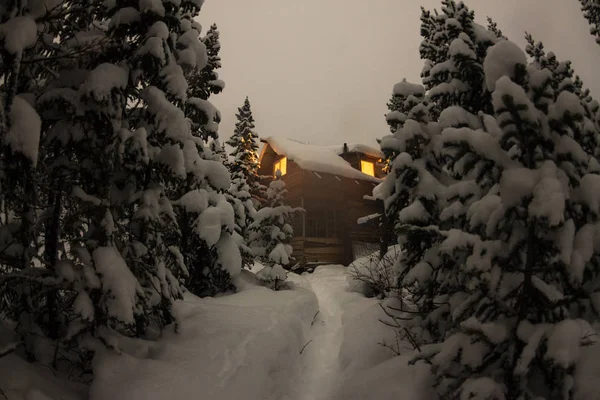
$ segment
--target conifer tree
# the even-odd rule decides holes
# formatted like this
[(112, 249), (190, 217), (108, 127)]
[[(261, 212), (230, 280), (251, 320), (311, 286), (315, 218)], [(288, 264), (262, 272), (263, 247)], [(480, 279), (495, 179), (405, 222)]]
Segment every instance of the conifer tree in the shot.
[[(3, 102), (1, 142), (21, 146), (3, 149), (1, 167), (5, 170), (7, 157), (19, 157), (28, 162), (26, 180), (10, 173), (0, 196), (5, 213), (0, 228), (0, 242), (9, 246), (0, 248), (0, 304), (2, 317), (18, 319), (23, 338), (39, 336), (40, 331), (62, 344), (80, 339), (91, 351), (99, 344), (114, 343), (113, 335), (143, 336), (150, 325), (161, 327), (174, 321), (171, 303), (182, 295), (177, 276), (199, 294), (212, 294), (229, 288), (229, 281), (240, 269), (239, 251), (234, 238), (234, 212), (222, 192), (230, 186), (230, 175), (220, 160), (212, 160), (199, 132), (217, 132), (219, 113), (208, 101), (193, 96), (186, 79), (207, 66), (207, 53), (199, 36), (202, 28), (195, 20), (202, 2), (185, 0), (173, 6), (172, 2), (96, 2), (68, 1), (52, 10), (36, 9), (38, 3), (27, 4), (29, 15), (44, 18), (47, 30), (42, 40), (32, 17), (13, 17), (25, 12), (0, 7), (2, 14), (3, 55), (0, 62), (10, 61), (16, 69), (2, 63), (3, 82), (9, 83), (10, 102)], [(18, 68), (13, 53), (28, 58), (28, 68)], [(12, 246), (16, 236), (28, 243), (26, 251)], [(33, 182), (38, 186), (27, 197), (22, 194)], [(41, 140), (37, 139), (36, 122), (41, 118)], [(20, 222), (18, 209), (28, 218), (26, 225)], [(6, 36), (12, 31), (19, 32), (19, 41)], [(34, 200), (39, 201), (43, 213), (36, 214)], [(14, 72), (24, 72), (22, 81)], [(52, 320), (55, 326), (42, 326)], [(22, 52), (35, 44), (33, 51)]]
[[(275, 276), (271, 276), (270, 270), (277, 275), (281, 268), (288, 269), (292, 268), (292, 248), (289, 243), (293, 236), (293, 230), (292, 226), (294, 215), (302, 210), (285, 205), (284, 199), (287, 192), (285, 188), (285, 183), (281, 178), (281, 172), (278, 171), (275, 178), (271, 183), (267, 191), (268, 206), (266, 206), (257, 211), (254, 221), (250, 226), (250, 243), (252, 248), (260, 261), (268, 268), (263, 274), (266, 278), (270, 276), (275, 280)], [(285, 279), (280, 276), (278, 279)]]
[[(389, 111), (386, 115), (386, 121), (390, 128), (392, 134), (379, 139), (378, 142), (384, 155), (385, 171), (389, 171), (390, 165), (398, 154), (398, 149), (399, 145), (394, 134), (398, 129), (402, 128), (406, 120), (414, 117), (418, 118), (421, 116), (416, 116), (410, 113), (414, 109), (419, 112), (427, 111), (429, 104), (425, 99), (425, 90), (422, 85), (411, 84), (404, 79), (394, 86), (391, 99), (387, 106)], [(426, 109), (414, 107), (422, 103)]]
[(254, 261), (254, 255), (248, 246), (250, 233), (249, 228), (253, 224), (256, 211), (255, 204), (260, 203), (255, 199), (262, 197), (263, 187), (259, 181), (258, 170), (258, 135), (253, 131), (255, 127), (249, 100), (246, 96), (243, 106), (238, 109), (236, 126), (233, 134), (226, 143), (232, 148), (231, 159), (228, 163), (228, 168), (232, 175), (232, 184), (229, 191), (230, 200), (236, 211), (236, 228), (242, 254), (244, 267), (250, 267)]
[[(425, 74), (424, 83), (429, 91), (425, 97), (425, 88), (404, 81), (396, 85), (394, 92), (398, 93), (396, 104), (400, 104), (405, 108), (397, 113), (393, 111), (387, 116), (397, 130), (380, 141), (383, 153), (395, 157), (387, 177), (376, 195), (384, 201), (386, 217), (393, 222), (403, 252), (396, 262), (399, 284), (406, 293), (410, 293), (414, 306), (410, 341), (417, 345), (438, 340), (444, 337), (448, 317), (447, 295), (452, 289), (453, 282), (443, 278), (461, 263), (458, 255), (440, 255), (439, 249), (449, 229), (460, 228), (465, 224), (467, 206), (485, 193), (475, 184), (475, 175), (469, 175), (469, 180), (463, 179), (463, 165), (467, 160), (454, 163), (442, 151), (440, 131), (447, 127), (481, 129), (488, 118), (471, 113), (457, 105), (470, 103), (474, 112), (492, 108), (490, 98), (482, 94), (485, 90), (482, 72), (486, 46), (497, 40), (496, 34), (473, 22), (473, 13), (462, 3), (443, 1), (443, 14), (433, 14), (423, 9), (421, 55), (425, 60), (425, 71), (434, 66), (433, 75)], [(460, 86), (462, 91), (455, 90), (452, 85)]]
[[(484, 63), (486, 88), (493, 94), (493, 120), (487, 117), (484, 129), (448, 127), (441, 134), (450, 158), (462, 158), (466, 180), (474, 174), (484, 196), (469, 205), (466, 216), (468, 229), (453, 229), (445, 233), (446, 238), (440, 245), (440, 253), (464, 260), (442, 278), (453, 285), (446, 298), (451, 317), (444, 341), (425, 347), (417, 357), (431, 364), (440, 398), (539, 399), (574, 399), (577, 383), (575, 374), (580, 347), (590, 343), (594, 331), (590, 323), (596, 319), (599, 308), (590, 289), (599, 284), (599, 250), (593, 243), (599, 216), (591, 193), (597, 193), (596, 161), (585, 149), (584, 138), (597, 135), (587, 117), (583, 102), (570, 85), (562, 84), (557, 90), (552, 87), (552, 71), (534, 63), (527, 65), (526, 54), (510, 41), (502, 41), (490, 49)], [(564, 345), (573, 350), (566, 355)]]
[(211, 95), (215, 95), (221, 93), (224, 89), (226, 83), (219, 79), (219, 74), (215, 71), (222, 67), (221, 59), (219, 55), (221, 48), (219, 37), (219, 32), (216, 24), (212, 24), (207, 32), (201, 39), (202, 42), (206, 49), (207, 59), (206, 64), (203, 68), (195, 70), (194, 73), (189, 75), (190, 96), (199, 98), (207, 101)]
[(488, 24), (487, 27), (488, 31), (493, 32), (498, 39), (507, 39), (503, 34), (503, 33), (500, 29), (497, 24), (492, 18), (488, 17), (487, 16), (487, 20)]
[(588, 21), (591, 26), (590, 28), (590, 32), (595, 38), (597, 43), (600, 44), (600, 3), (596, 0), (579, 0), (581, 4), (581, 7), (585, 17)]
[(226, 143), (234, 150), (230, 154), (232, 158), (229, 168), (232, 174), (240, 173), (245, 179), (251, 190), (251, 194), (255, 196), (259, 195), (261, 190), (258, 173), (258, 136), (254, 130), (255, 126), (250, 103), (246, 96), (243, 106), (239, 108), (236, 117), (235, 131)]
[[(42, 121), (35, 107), (35, 86), (41, 81), (40, 77), (30, 77), (31, 72), (24, 62), (35, 56), (39, 49), (36, 17), (23, 14), (24, 5), (19, 3), (8, 3), (0, 7), (0, 218), (0, 319), (8, 318), (19, 323), (21, 340), (32, 340), (31, 332), (37, 330), (48, 333), (46, 324), (36, 322), (43, 312), (42, 307), (46, 300), (43, 290), (56, 288), (56, 283), (45, 279), (49, 276), (48, 270), (40, 268), (39, 273), (33, 268), (38, 252), (36, 232), (37, 198), (36, 172), (39, 161), (39, 144), (42, 131)], [(26, 346), (25, 350), (30, 359), (36, 359), (31, 346)]]
[(423, 82), (431, 101), (435, 103), (438, 112), (452, 105), (460, 106), (475, 114), (479, 111), (490, 111), (490, 95), (483, 83), (483, 62), (487, 49), (498, 40), (497, 33), (489, 31), (474, 21), (475, 14), (462, 2), (458, 3), (454, 0), (443, 0), (441, 12), (433, 12), (422, 9), (421, 22), (421, 35), (423, 39), (420, 47), (421, 58), (426, 61), (422, 74)]
[[(391, 164), (389, 174), (375, 192), (376, 196), (383, 200), (387, 219), (392, 222), (400, 244), (403, 250), (395, 265), (398, 274), (399, 284), (411, 294), (411, 300), (418, 308), (419, 313), (426, 315), (433, 310), (433, 287), (419, 284), (427, 280), (437, 266), (428, 255), (436, 247), (439, 240), (440, 208), (444, 204), (446, 185), (439, 162), (440, 138), (439, 124), (431, 119), (426, 103), (415, 101), (413, 107), (405, 114), (404, 120), (394, 133), (382, 141), (382, 149), (385, 145), (397, 155)], [(416, 318), (411, 323), (415, 329), (410, 340), (415, 343), (432, 340), (424, 336), (421, 326), (429, 323)], [(424, 88), (417, 85), (411, 85), (415, 93), (424, 93)], [(402, 85), (407, 86), (405, 81), (395, 86)], [(433, 327), (426, 331), (433, 331)]]

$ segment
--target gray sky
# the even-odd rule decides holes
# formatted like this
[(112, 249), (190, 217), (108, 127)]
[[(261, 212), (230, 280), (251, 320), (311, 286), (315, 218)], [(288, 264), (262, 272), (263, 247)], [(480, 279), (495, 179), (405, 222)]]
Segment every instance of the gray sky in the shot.
[[(222, 112), (221, 138), (229, 138), (233, 130), (237, 108), (248, 94), (253, 109), (257, 132), (262, 136), (285, 136), (317, 144), (332, 144), (350, 142), (376, 144), (375, 139), (389, 133), (383, 116), (393, 85), (404, 77), (413, 82), (420, 82), (419, 76), (423, 64), (418, 55), (420, 4), (429, 9), (440, 8), (441, 0), (206, 0), (200, 15), (200, 21), (206, 30), (212, 22), (217, 22), (221, 35), (223, 68), (218, 71), (227, 84), (224, 92), (210, 99)], [(558, 58), (572, 60), (575, 69), (593, 93), (600, 93), (600, 79), (596, 78), (600, 57), (600, 48), (589, 33), (589, 26), (581, 14), (578, 0), (467, 0), (466, 4), (475, 11), (478, 22), (485, 23), (486, 17), (491, 15), (508, 38), (522, 45), (525, 30), (544, 42), (546, 49), (554, 51)]]

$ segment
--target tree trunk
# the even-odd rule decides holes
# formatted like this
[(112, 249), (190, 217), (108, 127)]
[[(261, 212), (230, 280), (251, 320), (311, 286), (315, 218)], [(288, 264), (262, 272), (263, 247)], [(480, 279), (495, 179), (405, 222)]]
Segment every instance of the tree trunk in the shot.
[[(58, 259), (58, 249), (60, 233), (60, 216), (62, 205), (62, 193), (60, 185), (51, 197), (52, 214), (51, 218), (46, 227), (45, 236), (45, 258), (49, 269), (55, 270)], [(52, 290), (48, 293), (47, 304), (47, 309), (49, 321), (49, 337), (54, 340), (57, 340), (59, 336), (58, 309), (57, 300), (58, 290)]]
[(389, 245), (389, 217), (387, 216), (383, 202), (383, 200), (377, 200), (378, 207), (380, 210), (382, 217), (382, 224), (381, 222), (382, 230), (380, 240), (379, 259), (382, 260), (387, 253)]

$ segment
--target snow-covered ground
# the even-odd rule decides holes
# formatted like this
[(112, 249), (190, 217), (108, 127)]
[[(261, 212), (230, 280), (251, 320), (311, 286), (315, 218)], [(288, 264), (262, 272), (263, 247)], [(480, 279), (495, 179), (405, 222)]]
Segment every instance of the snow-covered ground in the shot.
[(305, 349), (301, 362), (303, 370), (299, 384), (302, 389), (293, 400), (344, 400), (377, 398), (379, 400), (420, 400), (414, 390), (426, 378), (426, 374), (415, 375), (416, 370), (406, 371), (408, 357), (396, 357), (392, 351), (382, 346), (383, 342), (391, 343), (395, 341), (395, 333), (378, 320), (385, 317), (376, 299), (368, 299), (358, 293), (348, 291), (347, 268), (339, 265), (320, 266), (311, 275), (305, 275), (318, 299), (320, 312), (315, 319), (310, 335), (311, 342)]
[(348, 291), (347, 268), (339, 265), (320, 266), (311, 274), (290, 274), (291, 290), (273, 291), (255, 284), (251, 273), (246, 271), (238, 281), (239, 293), (220, 297), (200, 299), (190, 295), (176, 305), (181, 321), (180, 332), (167, 331), (158, 342), (135, 340), (120, 341), (121, 355), (108, 351), (97, 356), (94, 363), (95, 377), (88, 398), (81, 385), (68, 385), (54, 377), (47, 368), (31, 366), (13, 355), (0, 360), (0, 368), (7, 371), (9, 362), (16, 366), (12, 375), (0, 377), (0, 386), (11, 400), (46, 400), (50, 399), (83, 400), (191, 399), (302, 400), (329, 400), (377, 398), (381, 400), (420, 399), (411, 391), (424, 380), (415, 375), (415, 369), (407, 370), (405, 357), (397, 357), (379, 343), (394, 341), (394, 332), (377, 320), (384, 316), (376, 300)]
[[(380, 343), (395, 343), (395, 333), (378, 320), (386, 317), (376, 300), (348, 290), (346, 266), (330, 265), (318, 267), (312, 274), (290, 274), (291, 289), (276, 292), (255, 284), (253, 274), (245, 270), (237, 284), (240, 290), (237, 294), (202, 299), (190, 295), (176, 306), (182, 322), (179, 333), (168, 331), (157, 343), (135, 340), (121, 341), (122, 354), (107, 353), (97, 356), (95, 363), (95, 380), (88, 395), (84, 386), (70, 383), (52, 373), (49, 368), (28, 364), (13, 354), (0, 359), (0, 400), (3, 392), (9, 400), (126, 400), (180, 399), (259, 400), (422, 400), (434, 399), (426, 365), (408, 366), (412, 351), (401, 343), (402, 356), (397, 356)], [(578, 389), (576, 400), (597, 400), (600, 393), (596, 383), (600, 345), (587, 350), (579, 374), (586, 374), (585, 384)]]
[(301, 372), (297, 387), (298, 392), (295, 400), (325, 400), (330, 399), (340, 382), (341, 374), (339, 359), (339, 351), (343, 334), (341, 303), (344, 296), (348, 294), (345, 290), (347, 285), (346, 278), (343, 273), (344, 267), (338, 266), (323, 266), (318, 268), (311, 274), (305, 275), (318, 299), (319, 307), (319, 312), (314, 319), (307, 344), (300, 359), (301, 367)]
[(189, 295), (178, 307), (181, 321), (180, 333), (167, 333), (163, 339), (144, 348), (137, 343), (132, 354), (107, 354), (98, 358), (95, 368), (95, 378), (91, 392), (91, 400), (184, 399), (239, 399), (241, 395), (246, 399), (285, 399), (289, 389), (290, 383), (298, 373), (300, 351), (306, 340), (312, 319), (317, 310), (317, 300), (302, 278), (297, 275), (291, 279), (297, 283), (292, 290), (272, 291), (263, 287), (249, 284), (236, 294), (214, 298), (199, 299)]

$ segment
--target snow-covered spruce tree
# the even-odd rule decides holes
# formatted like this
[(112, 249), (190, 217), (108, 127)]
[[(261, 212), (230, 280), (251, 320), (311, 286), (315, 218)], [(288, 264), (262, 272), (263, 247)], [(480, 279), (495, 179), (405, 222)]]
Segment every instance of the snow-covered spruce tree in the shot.
[(600, 3), (596, 0), (579, 0), (581, 4), (582, 9), (584, 16), (588, 21), (591, 26), (590, 29), (590, 33), (596, 38), (596, 42), (600, 45)]
[[(550, 71), (552, 76), (550, 85), (554, 91), (561, 91), (566, 90), (574, 93), (578, 95), (582, 101), (584, 107), (586, 120), (590, 123), (594, 123), (595, 127), (590, 127), (591, 130), (600, 129), (597, 116), (600, 106), (598, 102), (591, 97), (589, 89), (584, 88), (583, 83), (579, 76), (575, 74), (570, 61), (558, 61), (553, 52), (546, 53), (542, 42), (536, 42), (530, 34), (526, 34), (527, 45), (526, 50), (527, 54), (532, 58), (534, 64), (541, 69), (546, 69)], [(597, 148), (595, 143), (597, 139), (590, 135), (582, 137), (580, 142), (586, 152), (590, 154), (594, 154), (596, 157), (600, 156), (600, 149)]]
[[(405, 121), (409, 118), (413, 118), (411, 111), (414, 109), (419, 112), (425, 111), (429, 103), (424, 99), (425, 95), (425, 90), (423, 86), (411, 83), (404, 79), (394, 86), (391, 99), (387, 105), (389, 111), (385, 116), (392, 135), (385, 136), (381, 139), (377, 139), (384, 154), (385, 170), (388, 172), (393, 161), (398, 154), (397, 151), (398, 144), (396, 143), (397, 139), (394, 135), (397, 130), (403, 126)], [(414, 107), (422, 103), (425, 105), (425, 109)]]
[(215, 71), (222, 66), (219, 54), (221, 47), (219, 39), (219, 32), (216, 24), (213, 24), (201, 40), (206, 48), (207, 56), (207, 61), (206, 66), (199, 70), (189, 78), (189, 83), (190, 87), (193, 92), (193, 97), (197, 97), (206, 100), (212, 95), (221, 93), (225, 86), (224, 82), (219, 79), (219, 74)]
[[(200, 157), (199, 146), (192, 133), (192, 121), (204, 111), (214, 109), (202, 102), (199, 108), (186, 94), (187, 86), (184, 70), (203, 67), (206, 60), (204, 48), (198, 37), (201, 29), (192, 21), (199, 9), (199, 4), (186, 0), (176, 7), (170, 3), (110, 4), (93, 9), (96, 25), (106, 30), (85, 27), (79, 38), (99, 37), (96, 54), (81, 60), (74, 73), (64, 66), (64, 72), (52, 81), (52, 88), (38, 99), (38, 106), (58, 114), (49, 119), (55, 133), (48, 138), (71, 152), (67, 156), (74, 161), (64, 187), (66, 210), (64, 240), (69, 244), (62, 253), (56, 270), (70, 296), (63, 299), (74, 314), (65, 338), (90, 336), (108, 344), (113, 334), (142, 334), (151, 323), (161, 326), (172, 321), (171, 304), (182, 293), (173, 274), (184, 275), (187, 265), (191, 276), (203, 275), (207, 266), (219, 265), (235, 273), (235, 247), (232, 237), (221, 227), (230, 225), (233, 213), (224, 198), (212, 189), (229, 187), (229, 175), (221, 163), (205, 161)], [(172, 205), (190, 207), (193, 240), (183, 241), (181, 226)], [(202, 124), (212, 126), (215, 118), (208, 118), (205, 111)], [(197, 187), (183, 186), (188, 179), (199, 183)], [(212, 255), (211, 263), (204, 262), (207, 253)], [(195, 199), (206, 200), (193, 204), (185, 200)], [(181, 251), (186, 244), (193, 252)], [(185, 112), (183, 107), (193, 103)]]
[(253, 223), (256, 212), (255, 205), (255, 199), (262, 196), (263, 189), (258, 174), (258, 136), (254, 131), (254, 121), (249, 100), (246, 96), (243, 106), (239, 108), (236, 115), (237, 121), (233, 134), (226, 143), (233, 149), (230, 155), (227, 166), (232, 176), (232, 184), (228, 194), (236, 212), (236, 229), (243, 257), (243, 265), (248, 268), (254, 263), (254, 254), (249, 248), (249, 226)]
[(490, 112), (490, 95), (483, 83), (483, 62), (487, 49), (498, 40), (497, 33), (488, 30), (474, 21), (475, 14), (464, 3), (453, 0), (443, 0), (441, 13), (428, 11), (422, 8), (421, 23), (421, 34), (423, 40), (420, 46), (420, 54), (425, 63), (422, 73), (423, 82), (431, 101), (435, 103), (438, 112), (452, 105), (458, 105), (475, 114), (480, 111)]
[[(475, 182), (476, 174), (465, 175), (464, 167), (475, 160), (458, 156), (455, 160), (449, 159), (441, 151), (439, 132), (446, 127), (482, 129), (489, 118), (481, 110), (491, 109), (491, 98), (484, 95), (482, 68), (483, 59), (478, 52), (485, 52), (485, 48), (497, 39), (496, 34), (473, 22), (473, 15), (462, 3), (444, 2), (445, 14), (432, 17), (429, 12), (423, 11), (423, 26), (430, 30), (421, 48), (423, 54), (432, 55), (433, 45), (427, 38), (435, 39), (436, 52), (445, 47), (446, 53), (440, 55), (451, 58), (441, 62), (440, 67), (449, 67), (448, 76), (425, 76), (424, 81), (431, 89), (427, 97), (410, 111), (409, 120), (400, 123), (396, 132), (381, 141), (383, 151), (384, 143), (388, 153), (407, 152), (398, 157), (392, 167), (392, 171), (381, 188), (387, 187), (387, 193), (377, 195), (384, 198), (387, 217), (394, 221), (404, 252), (397, 262), (399, 277), (399, 287), (410, 296), (413, 332), (410, 340), (417, 345), (434, 342), (444, 337), (449, 316), (448, 295), (459, 282), (449, 276), (460, 264), (464, 256), (456, 253), (448, 254), (441, 252), (440, 246), (450, 235), (449, 230), (464, 227), (468, 205), (477, 200), (485, 193)], [(472, 70), (464, 69), (462, 75), (458, 74), (460, 62), (465, 62), (463, 55), (450, 50), (464, 48), (469, 39), (464, 32), (454, 39), (457, 28), (468, 26), (478, 50), (473, 50), (469, 64)], [(435, 87), (449, 89), (449, 83), (458, 84), (458, 78), (474, 82), (467, 85), (461, 82), (462, 94), (455, 96), (458, 92), (450, 88), (451, 96), (440, 96)], [(481, 114), (476, 116), (457, 105), (476, 98), (477, 102), (471, 103), (470, 108)], [(402, 81), (397, 88), (406, 90), (411, 87)], [(426, 59), (426, 67), (431, 65), (432, 58)], [(462, 23), (458, 23), (451, 15), (458, 17)]]
[[(211, 95), (220, 93), (224, 89), (225, 83), (220, 79), (216, 70), (221, 68), (219, 33), (215, 24), (213, 24), (207, 33), (201, 40), (206, 50), (207, 57), (205, 66), (201, 68), (186, 68), (185, 73), (188, 83), (188, 98), (195, 99), (193, 103), (194, 107), (188, 110), (196, 117), (197, 124), (193, 125), (194, 135), (203, 139), (205, 143), (209, 143), (213, 140), (218, 140), (218, 125), (221, 119), (220, 113), (212, 104), (207, 101)], [(188, 29), (193, 26), (196, 30), (201, 31), (201, 26), (196, 22), (188, 22), (181, 29)]]
[(250, 103), (247, 96), (242, 107), (238, 107), (237, 119), (234, 132), (226, 143), (229, 146), (234, 150), (230, 154), (232, 159), (229, 165), (229, 169), (232, 174), (241, 173), (249, 186), (252, 196), (260, 196), (263, 191), (258, 173), (258, 136), (254, 130), (255, 126)]
[(510, 41), (502, 41), (490, 49), (484, 63), (486, 86), (492, 94), (495, 124), (488, 118), (486, 131), (466, 128), (445, 128), (441, 136), (450, 155), (465, 155), (456, 149), (468, 149), (472, 161), (465, 171), (478, 170), (478, 184), (495, 183), (482, 198), (469, 206), (467, 216), (471, 233), (454, 230), (441, 245), (443, 252), (468, 251), (470, 255), (454, 274), (462, 284), (449, 294), (450, 320), (449, 333), (443, 342), (424, 347), (415, 360), (424, 360), (432, 365), (436, 388), (441, 398), (530, 399), (574, 399), (578, 384), (576, 370), (582, 346), (592, 342), (595, 333), (590, 323), (597, 320), (600, 303), (595, 292), (599, 288), (600, 248), (596, 243), (600, 215), (597, 199), (600, 187), (599, 175), (590, 173), (598, 164), (582, 147), (580, 138), (596, 134), (586, 117), (582, 100), (573, 91), (552, 89), (552, 72), (533, 63), (527, 66), (526, 54)]
[(165, 92), (167, 81), (177, 79), (177, 66), (172, 46), (165, 45), (163, 64), (149, 62), (148, 49), (166, 41), (167, 25), (161, 20), (175, 17), (179, 11), (154, 9), (141, 3), (137, 9), (124, 4), (108, 4), (91, 9), (96, 24), (84, 27), (78, 36), (101, 38), (96, 52), (76, 65), (76, 74), (68, 70), (74, 67), (64, 66), (63, 75), (54, 80), (50, 89), (38, 99), (38, 106), (59, 113), (48, 117), (56, 134), (48, 137), (49, 143), (72, 149), (68, 157), (77, 161), (63, 190), (68, 195), (64, 202), (75, 206), (66, 210), (64, 218), (73, 227), (63, 232), (68, 246), (58, 262), (57, 272), (73, 294), (69, 302), (74, 315), (65, 338), (87, 337), (86, 346), (112, 342), (111, 337), (116, 334), (143, 335), (152, 323), (160, 327), (173, 321), (171, 303), (182, 294), (172, 272), (180, 268), (176, 255), (170, 253), (162, 239), (164, 232), (177, 229), (171, 205), (161, 186), (180, 171), (171, 171), (164, 158), (171, 148), (169, 140), (176, 135), (156, 123), (157, 114), (170, 112), (173, 120), (177, 108), (166, 99), (169, 94), (175, 98), (173, 85)]
[(499, 39), (509, 39), (505, 37), (495, 21), (491, 18), (487, 16), (487, 23), (488, 21), (487, 30), (495, 34), (495, 36)]
[[(410, 294), (410, 303), (417, 306), (411, 310), (414, 317), (411, 322), (413, 329), (410, 340), (416, 345), (433, 340), (429, 336), (438, 334), (439, 328), (432, 326), (436, 322), (421, 319), (431, 313), (437, 306), (434, 302), (435, 298), (437, 279), (429, 277), (438, 273), (440, 259), (433, 256), (441, 237), (439, 230), (441, 208), (444, 204), (447, 180), (439, 164), (440, 138), (440, 128), (437, 122), (432, 121), (426, 104), (416, 102), (412, 109), (405, 114), (406, 118), (397, 130), (383, 141), (397, 156), (392, 163), (389, 174), (375, 192), (375, 196), (383, 200), (387, 218), (394, 223), (394, 228), (403, 251), (395, 263), (400, 287), (404, 288), (404, 292)], [(418, 85), (412, 85), (416, 92), (424, 92), (423, 88), (417, 91)]]
[[(40, 76), (31, 76), (31, 68), (24, 63), (36, 56), (39, 48), (36, 17), (24, 11), (25, 6), (19, 2), (0, 4), (0, 326), (8, 321), (15, 323), (22, 343), (31, 338), (31, 333), (43, 331), (38, 325), (45, 325), (43, 321), (36, 319), (43, 314), (42, 308), (46, 300), (45, 291), (53, 289), (58, 285), (49, 276), (48, 269), (33, 269), (39, 249), (36, 233), (37, 198), (36, 171), (39, 161), (39, 143), (43, 122), (35, 109), (35, 94), (32, 90), (42, 80)], [(31, 360), (37, 358), (32, 346), (25, 346), (25, 352)], [(17, 349), (15, 344), (10, 349)]]
[(255, 255), (249, 246), (250, 226), (254, 220), (256, 212), (250, 191), (250, 187), (246, 181), (244, 174), (240, 171), (232, 172), (231, 181), (231, 185), (226, 194), (228, 200), (234, 209), (235, 217), (235, 234), (242, 257), (242, 266), (249, 269), (254, 263)]
[[(238, 246), (241, 257), (242, 267), (249, 268), (253, 265), (255, 256), (248, 243), (248, 226), (250, 221), (253, 220), (253, 216), (256, 211), (250, 194), (250, 190), (245, 180), (245, 177), (238, 172), (231, 175), (231, 184), (224, 194), (227, 200), (233, 208), (235, 220), (234, 236)], [(230, 166), (230, 162), (224, 145), (220, 144), (220, 140), (217, 138), (209, 141), (210, 158), (220, 162), (229, 170)]]
[(265, 267), (257, 277), (271, 287), (276, 287), (279, 281), (285, 281), (287, 274), (283, 273), (285, 269), (291, 269), (293, 260), (292, 255), (292, 248), (289, 243), (293, 236), (292, 222), (295, 214), (302, 211), (302, 209), (289, 207), (284, 201), (286, 193), (285, 183), (281, 178), (281, 174), (278, 170), (276, 177), (271, 183), (267, 191), (268, 205), (257, 211), (254, 221), (249, 227), (250, 233), (250, 244), (259, 261), (263, 263)]
[[(219, 142), (218, 130), (220, 119), (220, 112), (206, 99), (214, 92), (202, 90), (217, 76), (203, 73), (210, 65), (219, 68), (218, 47), (211, 53), (200, 39), (201, 27), (194, 19), (195, 15), (188, 10), (184, 15), (180, 30), (183, 41), (190, 44), (188, 51), (178, 51), (184, 75), (191, 83), (186, 86), (187, 94), (184, 107), (186, 119), (190, 124), (192, 138), (182, 147), (186, 172), (181, 181), (173, 181), (169, 187), (170, 198), (177, 199), (174, 203), (179, 230), (179, 238), (176, 242), (182, 262), (189, 272), (184, 278), (186, 288), (200, 296), (208, 296), (232, 289), (231, 280), (239, 271), (241, 264), (237, 235), (235, 231), (235, 213), (228, 200), (227, 192), (231, 183), (230, 175), (224, 164), (226, 160), (219, 152), (223, 149)], [(195, 54), (200, 54), (202, 59), (189, 59)]]
[[(63, 226), (78, 231), (78, 227), (64, 220), (66, 208), (72, 205), (67, 202), (64, 182), (75, 179), (76, 159), (70, 158), (71, 149), (52, 139), (59, 135), (81, 134), (73, 131), (69, 124), (62, 125), (55, 123), (63, 117), (54, 111), (60, 106), (47, 107), (37, 101), (62, 82), (63, 86), (77, 85), (84, 76), (80, 67), (96, 57), (102, 38), (101, 31), (90, 28), (100, 4), (90, 4), (86, 1), (54, 1), (51, 8), (46, 2), (12, 2), (0, 5), (0, 66), (3, 98), (1, 116), (0, 142), (3, 146), (0, 176), (6, 179), (0, 184), (0, 194), (3, 213), (0, 241), (0, 275), (0, 315), (17, 322), (16, 329), (29, 359), (42, 359), (56, 367), (57, 358), (62, 358), (62, 344), (69, 333), (67, 325), (74, 315), (74, 293), (71, 283), (62, 278), (59, 253), (66, 254), (62, 237)], [(50, 351), (44, 342), (47, 338), (58, 341), (59, 345)]]

